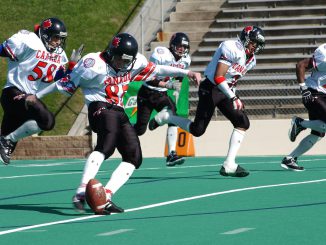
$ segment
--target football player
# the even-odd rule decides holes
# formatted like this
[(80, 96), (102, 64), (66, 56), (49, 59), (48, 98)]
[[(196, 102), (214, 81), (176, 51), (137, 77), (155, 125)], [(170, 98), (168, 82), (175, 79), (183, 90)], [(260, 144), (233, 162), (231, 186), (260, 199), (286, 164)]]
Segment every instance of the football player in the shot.
[(88, 107), (88, 116), (91, 129), (97, 134), (97, 144), (94, 150), (89, 156), (86, 162), (81, 182), (73, 198), (73, 204), (76, 209), (80, 211), (84, 211), (85, 196), (85, 189), (89, 180), (95, 177), (103, 161), (111, 156), (114, 152), (116, 148), (122, 156), (122, 161), (119, 165), (113, 172), (110, 179), (105, 186), (108, 200), (104, 209), (103, 214), (117, 213), (123, 212), (123, 209), (115, 205), (111, 200), (112, 195), (118, 191), (130, 177), (135, 169), (139, 168), (142, 162), (142, 154), (139, 139), (126, 114), (123, 107), (123, 97), (128, 88), (128, 84), (132, 81), (151, 80), (156, 76), (186, 76), (197, 81), (201, 80), (201, 75), (192, 71), (169, 66), (155, 65), (154, 63), (148, 62), (146, 58), (138, 52), (138, 44), (134, 37), (126, 33), (121, 33), (114, 36), (107, 47), (103, 52), (91, 53), (83, 57), (77, 64), (70, 75), (60, 80), (34, 95), (27, 96), (28, 104), (33, 104), (36, 98), (40, 98), (47, 94), (57, 90), (70, 95), (79, 87), (82, 89), (86, 103)]
[[(298, 166), (297, 161), (298, 158), (312, 148), (321, 138), (325, 136), (326, 128), (326, 42), (317, 48), (311, 58), (304, 59), (298, 62), (296, 66), (296, 74), (302, 96), (302, 102), (308, 111), (309, 121), (296, 116), (292, 118), (291, 125), (289, 132), (289, 138), (293, 143), (296, 139), (297, 135), (302, 131), (308, 128), (311, 129), (311, 133), (301, 140), (299, 144), (290, 154), (283, 158), (281, 165), (284, 169), (295, 171), (304, 171), (304, 167)], [(311, 71), (311, 75), (305, 79), (305, 72), (309, 70)]]
[(236, 155), (246, 132), (250, 125), (248, 117), (245, 112), (243, 103), (237, 95), (235, 90), (238, 79), (245, 75), (249, 70), (254, 68), (256, 64), (256, 60), (255, 55), (263, 50), (265, 43), (264, 31), (260, 28), (255, 26), (247, 26), (242, 31), (238, 40), (229, 40), (225, 41), (220, 44), (205, 71), (206, 78), (200, 85), (198, 93), (199, 99), (195, 118), (193, 122), (188, 119), (176, 116), (168, 110), (163, 110), (153, 118), (159, 125), (170, 123), (177, 125), (197, 137), (203, 135), (214, 113), (216, 106), (221, 112), (233, 125), (234, 129), (230, 138), (227, 156), (219, 172), (222, 176), (243, 177), (250, 175), (248, 171), (244, 169), (235, 162)]
[[(160, 111), (164, 108), (169, 108), (174, 115), (176, 112), (176, 105), (167, 93), (167, 89), (175, 89), (175, 93), (179, 93), (181, 84), (182, 78), (176, 78), (176, 82), (172, 81), (172, 78), (168, 77), (159, 77), (154, 80), (146, 82), (143, 84), (138, 93), (137, 100), (137, 121), (134, 127), (138, 135), (143, 135), (145, 132), (153, 110)], [(190, 66), (191, 60), (189, 54), (190, 46), (188, 37), (185, 33), (179, 32), (172, 35), (169, 45), (169, 48), (163, 47), (156, 47), (150, 58), (150, 61), (156, 64), (165, 65), (186, 69)], [(184, 158), (180, 157), (176, 154), (177, 132), (177, 127), (169, 123), (167, 131), (167, 141), (169, 154), (166, 160), (166, 166), (173, 166), (184, 163)], [(152, 130), (159, 125), (151, 125), (150, 130)], [(158, 82), (159, 86), (155, 86)], [(178, 98), (178, 94), (176, 94), (176, 98)]]
[(25, 100), (17, 100), (16, 97), (22, 94), (34, 94), (38, 91), (46, 87), (54, 81), (62, 78), (65, 74), (70, 72), (80, 57), (82, 46), (78, 53), (74, 50), (67, 70), (65, 66), (69, 61), (64, 50), (67, 33), (65, 25), (60, 19), (54, 18), (48, 18), (41, 22), (41, 24), (35, 26), (34, 32), (30, 32), (26, 30), (22, 30), (10, 37), (0, 45), (0, 56), (8, 58), (8, 69), (7, 80), (2, 92), (1, 99), (1, 103), (4, 112), (1, 125), (0, 150), (0, 160), (5, 164), (9, 164), (11, 155), (14, 150), (17, 143), (22, 138), (38, 133), (42, 130), (46, 131), (51, 130), (54, 126), (55, 122), (53, 114), (48, 110), (45, 104), (38, 100), (32, 105), (26, 105)]

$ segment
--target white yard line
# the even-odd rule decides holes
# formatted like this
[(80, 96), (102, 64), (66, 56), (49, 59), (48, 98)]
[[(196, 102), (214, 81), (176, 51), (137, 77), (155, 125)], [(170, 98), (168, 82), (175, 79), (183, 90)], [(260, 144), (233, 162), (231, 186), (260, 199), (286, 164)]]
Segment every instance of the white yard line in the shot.
[[(60, 173), (43, 174), (23, 175), (12, 176), (0, 177), (0, 180), (5, 179), (25, 178), (30, 177), (54, 176), (59, 175), (68, 175), (79, 174), (83, 172), (81, 171), (78, 171), (69, 173), (64, 172)], [(221, 166), (221, 164), (208, 164), (204, 165), (194, 165), (178, 166), (177, 169), (180, 170), (180, 169), (195, 168), (214, 167)], [(141, 168), (136, 171), (160, 170), (175, 171), (176, 171), (176, 168), (156, 167), (154, 168)], [(278, 161), (272, 161), (268, 162), (263, 162), (243, 163), (239, 162), (239, 164), (244, 165), (266, 164), (277, 163), (281, 163)], [(315, 159), (311, 160), (299, 160), (302, 161), (306, 161), (310, 162), (317, 161), (326, 160), (326, 159)], [(99, 171), (100, 174), (106, 173), (109, 171)], [(68, 164), (61, 164), (64, 165), (70, 165)], [(44, 164), (44, 166), (46, 165), (48, 164)], [(77, 163), (76, 161), (75, 164)]]
[(239, 228), (234, 230), (233, 230), (222, 233), (220, 234), (227, 235), (233, 235), (249, 231), (254, 229), (256, 228)]
[[(153, 204), (143, 206), (129, 209), (125, 210), (125, 212), (132, 212), (147, 209), (163, 206), (169, 205), (171, 204), (183, 202), (215, 196), (245, 191), (261, 189), (280, 187), (286, 186), (306, 184), (310, 184), (324, 182), (326, 181), (326, 179), (317, 179), (319, 180), (314, 180), (298, 182), (294, 182), (279, 184), (266, 185), (249, 187), (229, 190), (225, 191), (217, 192), (201, 195), (169, 201)], [(40, 224), (28, 226), (7, 230), (1, 231), (0, 234), (1, 235), (28, 230), (36, 228), (50, 226), (54, 225), (74, 222), (78, 221), (91, 219), (98, 218), (102, 217), (104, 215), (91, 215), (88, 216), (77, 218), (58, 221)]]
[(117, 230), (104, 233), (97, 234), (97, 236), (110, 236), (123, 233), (135, 230), (133, 229), (121, 229)]

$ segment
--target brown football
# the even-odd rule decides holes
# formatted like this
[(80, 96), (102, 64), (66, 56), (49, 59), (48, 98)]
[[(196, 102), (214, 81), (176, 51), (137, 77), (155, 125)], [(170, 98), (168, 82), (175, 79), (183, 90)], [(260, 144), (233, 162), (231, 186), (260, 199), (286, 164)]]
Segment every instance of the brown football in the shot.
[(105, 206), (106, 202), (106, 195), (105, 190), (101, 183), (96, 179), (91, 179), (88, 183), (86, 187), (86, 191), (85, 195), (87, 203), (92, 210), (93, 212), (97, 214), (102, 212)]

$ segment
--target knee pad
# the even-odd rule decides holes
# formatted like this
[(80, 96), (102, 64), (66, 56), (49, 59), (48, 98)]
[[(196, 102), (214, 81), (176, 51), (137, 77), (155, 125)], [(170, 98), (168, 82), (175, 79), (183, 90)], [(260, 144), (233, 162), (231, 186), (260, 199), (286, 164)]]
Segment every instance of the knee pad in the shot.
[(36, 121), (39, 127), (44, 131), (48, 131), (53, 129), (55, 124), (55, 118), (53, 114), (54, 113), (51, 113), (41, 101), (38, 101), (36, 104), (28, 108), (28, 112), (29, 112), (31, 116), (30, 117), (31, 119)]
[(143, 135), (146, 131), (147, 127), (147, 125), (137, 126), (137, 124), (135, 124), (134, 127), (135, 130), (138, 136), (139, 136)]
[(202, 124), (197, 124), (191, 123), (190, 126), (190, 132), (193, 136), (198, 137), (202, 136), (205, 133), (206, 129), (204, 125)]
[(243, 113), (242, 115), (238, 117), (236, 121), (232, 122), (232, 123), (235, 129), (236, 128), (241, 128), (247, 130), (248, 130), (250, 126), (250, 122), (247, 116)]
[(140, 159), (139, 157), (134, 165), (137, 170), (141, 165), (142, 163), (142, 156), (140, 156)]
[(49, 131), (53, 129), (55, 125), (55, 119), (53, 114), (51, 113), (49, 113), (46, 117), (42, 117), (42, 119), (41, 120), (37, 120), (37, 122), (40, 128), (45, 131)]
[(123, 161), (130, 163), (135, 166), (136, 170), (137, 169), (141, 166), (142, 162), (142, 155), (140, 154), (141, 155), (131, 157), (123, 158)]
[(319, 137), (324, 137), (325, 135), (325, 133), (323, 132), (324, 133), (313, 130), (311, 130), (311, 134)]

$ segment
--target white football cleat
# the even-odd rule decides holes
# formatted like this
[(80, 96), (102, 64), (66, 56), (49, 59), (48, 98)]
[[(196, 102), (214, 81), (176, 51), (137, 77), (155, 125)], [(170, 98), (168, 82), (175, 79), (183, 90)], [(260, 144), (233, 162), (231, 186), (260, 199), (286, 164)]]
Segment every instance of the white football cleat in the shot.
[(155, 115), (155, 117), (154, 117), (156, 122), (161, 126), (168, 123), (170, 118), (170, 115), (172, 115), (172, 112), (166, 108), (165, 108), (160, 111), (160, 112)]
[(172, 112), (166, 108), (164, 108), (153, 117), (149, 122), (149, 130), (154, 130), (158, 127), (163, 125), (169, 123), (170, 115), (172, 115)]

